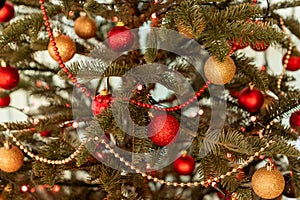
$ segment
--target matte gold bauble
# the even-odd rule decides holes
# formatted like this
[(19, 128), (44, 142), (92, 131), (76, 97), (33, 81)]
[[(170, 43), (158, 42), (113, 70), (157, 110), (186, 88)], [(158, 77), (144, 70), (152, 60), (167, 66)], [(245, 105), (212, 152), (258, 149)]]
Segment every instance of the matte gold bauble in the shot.
[(285, 185), (285, 181), (283, 176), (280, 171), (276, 169), (269, 166), (265, 167), (263, 167), (259, 169), (253, 174), (252, 179), (252, 186), (255, 193), (262, 198), (267, 199), (273, 199), (279, 197), (282, 193), (284, 189)]
[(15, 146), (10, 146), (7, 144), (5, 144), (5, 146), (1, 148), (0, 149), (0, 169), (5, 172), (9, 172), (9, 173), (18, 171), (21, 167), (23, 164), (24, 156), (21, 150)]
[(80, 13), (80, 17), (78, 17), (75, 21), (74, 26), (74, 30), (77, 35), (81, 38), (84, 39), (88, 39), (93, 37), (96, 35), (97, 29), (96, 22), (92, 19), (85, 14), (87, 13)]
[[(63, 62), (67, 62), (68, 61), (73, 57), (76, 52), (76, 45), (74, 41), (69, 37), (68, 36), (63, 34), (60, 34), (55, 37), (54, 36), (54, 40), (58, 49), (59, 54)], [(51, 41), (48, 45), (48, 51), (50, 55), (54, 60), (58, 61), (58, 59), (55, 53), (54, 48), (56, 48), (52, 45)]]
[(210, 56), (212, 57), (209, 57), (204, 66), (204, 73), (206, 77), (211, 83), (219, 85), (225, 84), (229, 82), (233, 79), (234, 76), (236, 71), (236, 67), (234, 62), (231, 57), (227, 56), (226, 56), (222, 62), (218, 60), (215, 56)]

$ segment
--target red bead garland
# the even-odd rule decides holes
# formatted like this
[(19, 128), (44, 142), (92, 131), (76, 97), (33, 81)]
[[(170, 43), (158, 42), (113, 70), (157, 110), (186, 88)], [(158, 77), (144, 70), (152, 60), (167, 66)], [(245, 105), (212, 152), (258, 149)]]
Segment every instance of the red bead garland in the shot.
[[(57, 58), (58, 59), (56, 59), (61, 69), (66, 73), (68, 77), (75, 86), (80, 89), (82, 93), (94, 100), (96, 96), (91, 96), (91, 94), (87, 89), (77, 82), (77, 80), (70, 71), (66, 67), (59, 53), (58, 49), (54, 40), (54, 38), (52, 30), (50, 26), (49, 18), (48, 18), (44, 0), (39, 0), (40, 6), (40, 8), (42, 11), (43, 16), (44, 24), (48, 33), (49, 39), (53, 47), (53, 51), (54, 51)], [(177, 106), (168, 108), (164, 108), (141, 102), (139, 102), (135, 100), (130, 100), (130, 102), (140, 107), (147, 108), (151, 108), (157, 110), (170, 112), (179, 110), (193, 102), (203, 93), (210, 83), (208, 80), (207, 82), (196, 94), (196, 95), (182, 104)]]

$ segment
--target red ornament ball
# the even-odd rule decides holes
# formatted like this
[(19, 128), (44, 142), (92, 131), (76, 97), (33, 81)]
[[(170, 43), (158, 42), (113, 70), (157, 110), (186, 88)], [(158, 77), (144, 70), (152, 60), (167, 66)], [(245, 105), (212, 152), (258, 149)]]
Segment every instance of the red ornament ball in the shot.
[(45, 130), (41, 132), (40, 131), (40, 135), (43, 137), (49, 137), (51, 134), (51, 130)]
[(1, 76), (0, 83), (0, 88), (9, 90), (14, 88), (18, 85), (19, 81), (19, 74), (17, 70), (17, 69), (14, 68), (9, 66), (5, 66), (7, 67), (0, 67), (0, 78)]
[(248, 46), (248, 42), (243, 42), (242, 38), (238, 39), (234, 38), (234, 40), (230, 42), (232, 47), (236, 50), (241, 49), (243, 49), (247, 47)]
[(297, 111), (293, 113), (292, 114), (290, 117), (289, 122), (291, 127), (294, 128), (300, 127), (300, 110)]
[[(291, 71), (298, 71), (296, 70), (300, 69), (300, 56), (290, 56), (290, 59), (289, 57), (287, 65), (286, 70)], [(286, 59), (287, 53), (283, 56), (282, 61), (283, 65)]]
[(96, 96), (92, 102), (92, 111), (94, 115), (98, 115), (102, 113), (101, 112), (109, 107), (113, 99), (111, 94), (110, 93), (109, 95), (107, 90), (102, 90), (100, 94)]
[(124, 23), (120, 22), (118, 22), (116, 26), (111, 29), (108, 34), (108, 43), (111, 49), (117, 52), (120, 52), (128, 50), (133, 45), (134, 41), (134, 36), (128, 27), (125, 26)]
[(269, 44), (266, 43), (262, 41), (258, 41), (253, 44), (250, 44), (251, 48), (256, 51), (265, 51), (267, 48), (268, 50)]
[(174, 161), (173, 166), (174, 171), (180, 175), (191, 175), (195, 168), (195, 161), (193, 157), (189, 155), (185, 154), (181, 156)]
[(14, 17), (15, 13), (14, 7), (12, 3), (10, 2), (5, 2), (5, 4), (3, 6), (0, 10), (0, 23), (8, 22), (9, 21)]
[(238, 99), (238, 103), (240, 106), (242, 108), (247, 111), (251, 113), (255, 113), (259, 111), (262, 106), (264, 102), (264, 97), (261, 91), (257, 89), (253, 88), (253, 89), (248, 87), (246, 88), (244, 88), (240, 93)]
[(179, 123), (175, 117), (169, 114), (158, 114), (152, 118), (150, 123), (148, 126), (148, 136), (151, 140), (151, 141), (157, 145), (161, 146), (165, 146), (171, 144), (175, 139), (177, 135), (177, 133), (179, 129)]
[(10, 100), (11, 100), (9, 95), (2, 97), (0, 97), (0, 108), (2, 108), (6, 107), (10, 104)]

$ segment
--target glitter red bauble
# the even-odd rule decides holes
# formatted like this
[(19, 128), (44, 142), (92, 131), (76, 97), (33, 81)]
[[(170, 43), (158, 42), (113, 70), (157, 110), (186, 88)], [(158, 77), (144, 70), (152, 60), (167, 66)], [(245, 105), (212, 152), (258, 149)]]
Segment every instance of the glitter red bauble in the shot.
[(111, 94), (109, 94), (105, 91), (102, 91), (101, 94), (97, 95), (93, 101), (92, 102), (92, 111), (94, 115), (98, 115), (102, 113), (101, 112), (109, 107), (113, 99)]
[(294, 128), (300, 127), (300, 110), (298, 111), (297, 111), (291, 114), (289, 121), (291, 127)]
[(269, 44), (264, 43), (266, 42), (261, 41), (257, 41), (257, 42), (254, 43), (256, 44), (250, 44), (251, 48), (256, 51), (265, 51), (267, 48), (268, 50)]
[(125, 26), (124, 25), (123, 23), (119, 22), (116, 26), (111, 29), (108, 34), (108, 43), (111, 49), (115, 51), (120, 52), (125, 51), (131, 48), (134, 42), (134, 36), (129, 28)]
[(9, 66), (5, 66), (7, 67), (0, 67), (0, 88), (8, 90), (15, 88), (18, 85), (19, 81), (19, 74), (17, 70), (17, 69), (14, 68)]
[(195, 161), (193, 157), (189, 155), (183, 155), (181, 156), (175, 160), (173, 164), (173, 168), (176, 173), (180, 175), (191, 175), (195, 168)]
[(41, 132), (40, 131), (40, 135), (43, 137), (49, 137), (51, 134), (51, 130), (45, 130)]
[(15, 14), (15, 12), (13, 4), (10, 2), (5, 2), (5, 3), (1, 9), (0, 10), (0, 22), (2, 23), (10, 21), (14, 16)]
[(179, 123), (175, 117), (169, 114), (158, 114), (152, 118), (150, 123), (148, 126), (148, 136), (151, 140), (151, 141), (157, 145), (161, 146), (165, 146), (172, 143), (175, 139), (177, 135), (177, 133), (179, 129)]
[[(300, 69), (300, 56), (290, 56), (290, 59), (289, 57), (287, 65), (286, 70), (291, 71), (295, 71), (299, 69)], [(283, 56), (282, 61), (283, 65), (284, 63), (284, 62), (286, 59), (287, 53)]]
[(7, 107), (10, 103), (10, 97), (8, 94), (7, 96), (1, 97), (0, 98), (0, 108), (2, 108)]
[(230, 42), (232, 47), (235, 49), (233, 50), (243, 49), (247, 47), (248, 45), (248, 43), (247, 42), (243, 42), (242, 39), (243, 38), (237, 39), (235, 38), (234, 40)]
[(240, 106), (242, 108), (247, 111), (251, 113), (255, 113), (259, 111), (262, 106), (264, 102), (264, 97), (261, 91), (257, 89), (253, 88), (252, 90), (248, 87), (246, 88), (244, 88), (240, 93), (238, 99), (238, 103)]

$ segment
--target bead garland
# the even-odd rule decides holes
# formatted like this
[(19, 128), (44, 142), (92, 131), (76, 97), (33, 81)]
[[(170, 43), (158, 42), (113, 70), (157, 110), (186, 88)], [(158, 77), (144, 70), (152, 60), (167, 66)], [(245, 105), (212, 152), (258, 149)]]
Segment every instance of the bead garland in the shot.
[[(4, 127), (6, 127), (6, 135), (10, 138), (11, 138), (14, 143), (26, 154), (33, 159), (34, 159), (41, 162), (54, 165), (61, 165), (66, 164), (70, 162), (76, 158), (85, 148), (86, 143), (90, 141), (90, 139), (88, 139), (80, 144), (78, 148), (68, 157), (64, 159), (60, 160), (53, 160), (33, 154), (32, 152), (22, 144), (18, 140), (11, 132), (11, 130), (7, 128), (7, 127), (4, 123)], [(28, 130), (31, 131), (31, 129)], [(23, 131), (25, 131), (24, 129)]]
[[(49, 18), (48, 18), (44, 0), (38, 0), (41, 5), (40, 7), (42, 11), (44, 23), (45, 27), (46, 25), (46, 30), (48, 33), (49, 38), (54, 51), (57, 58), (57, 61), (60, 67), (67, 75), (67, 76), (76, 87), (81, 90), (81, 92), (85, 94), (86, 96), (91, 98), (95, 101), (95, 96), (92, 96), (90, 92), (82, 84), (78, 83), (76, 77), (73, 77), (73, 75), (68, 69), (65, 65), (59, 54), (58, 47), (57, 49), (56, 44), (54, 40), (54, 35), (52, 30), (50, 26)], [(205, 85), (196, 93), (196, 95), (181, 105), (173, 107), (165, 108), (164, 108), (150, 104), (145, 103), (136, 101), (135, 100), (131, 100), (129, 101), (135, 105), (145, 108), (152, 108), (156, 110), (166, 111), (168, 112), (180, 110), (182, 108), (188, 105), (197, 99), (204, 91), (208, 86), (210, 83), (208, 80)]]
[(283, 92), (281, 90), (281, 86), (282, 80), (284, 76), (284, 75), (286, 72), (287, 65), (289, 61), (290, 56), (292, 52), (293, 46), (293, 44), (290, 37), (287, 34), (286, 29), (283, 18), (281, 16), (280, 18), (280, 24), (282, 28), (282, 30), (287, 37), (288, 37), (289, 43), (287, 54), (285, 59), (284, 62), (282, 71), (277, 82), (277, 88), (279, 92), (280, 95), (283, 95)]
[[(256, 152), (241, 164), (238, 165), (230, 171), (217, 177), (211, 178), (204, 181), (196, 182), (186, 182), (188, 183), (180, 182), (182, 183), (166, 181), (162, 179), (157, 178), (147, 174), (147, 173), (142, 172), (134, 166), (129, 162), (127, 161), (117, 153), (111, 147), (105, 140), (106, 139), (102, 139), (101, 138), (100, 143), (104, 144), (106, 149), (108, 149), (110, 153), (114, 155), (115, 158), (119, 159), (120, 162), (124, 163), (125, 166), (130, 167), (130, 169), (135, 171), (137, 173), (142, 175), (142, 176), (147, 178), (148, 180), (152, 180), (161, 184), (165, 184), (169, 186), (180, 187), (196, 187), (201, 185), (206, 187), (209, 185), (214, 184), (219, 181), (229, 176), (233, 173), (239, 172), (238, 171), (238, 170), (243, 168), (250, 164), (254, 159), (256, 157), (260, 156), (260, 153), (264, 152), (271, 144), (275, 142), (276, 141), (271, 140), (267, 142), (266, 146), (261, 148), (260, 150)], [(95, 141), (99, 141), (99, 137), (95, 137), (94, 139)]]
[[(189, 187), (203, 185), (201, 186), (206, 186), (214, 183), (234, 173), (243, 168), (253, 161), (255, 157), (259, 156), (265, 149), (269, 147), (271, 143), (275, 143), (271, 139), (268, 143), (252, 156), (249, 157), (244, 163), (240, 164), (227, 173), (214, 178), (199, 182), (190, 182), (186, 183), (170, 182), (157, 178), (142, 172), (114, 151), (107, 142), (103, 139), (99, 141), (109, 150), (110, 154), (111, 153), (123, 163), (129, 167), (137, 173), (141, 174), (143, 177), (147, 177), (148, 180), (153, 180), (154, 182), (158, 182), (162, 184), (171, 185), (175, 187)], [(87, 89), (77, 82), (77, 80), (64, 64), (59, 54), (50, 25), (49, 20), (46, 9), (44, 5), (44, 0), (39, 0), (41, 10), (43, 15), (44, 23), (50, 39), (50, 41), (58, 61), (57, 61), (61, 69), (66, 73), (68, 77), (76, 87), (80, 89), (86, 96), (95, 99)], [(16, 145), (28, 155), (33, 158), (42, 162), (50, 164), (64, 164), (70, 161), (75, 158), (84, 147), (87, 141), (81, 144), (77, 150), (67, 158), (63, 160), (49, 160), (35, 155), (30, 152), (22, 145), (17, 140), (10, 132), (7, 128), (8, 136), (12, 138)], [(163, 108), (149, 104), (132, 100), (130, 102), (138, 106), (146, 108), (152, 108), (158, 110), (173, 111), (178, 110), (196, 100), (204, 91), (208, 86), (209, 82), (207, 82), (196, 94), (194, 97), (188, 100), (184, 103), (182, 105), (169, 108)], [(269, 129), (273, 122), (269, 122), (271, 123), (259, 131), (258, 132), (260, 137), (265, 130)], [(278, 80), (278, 89), (280, 90), (281, 79), (284, 78), (282, 74), (282, 78)], [(285, 66), (283, 74), (285, 73), (286, 64)], [(95, 140), (100, 140), (96, 136)], [(257, 1), (253, 0), (253, 4)], [(232, 52), (228, 53), (232, 55)], [(289, 57), (289, 53), (287, 59), (287, 61)], [(285, 64), (288, 62), (284, 62)]]
[(208, 86), (210, 83), (208, 80), (205, 85), (197, 92), (195, 96), (191, 98), (182, 104), (177, 106), (165, 108), (142, 102), (134, 100), (135, 99), (130, 100), (131, 103), (140, 107), (147, 108), (151, 108), (157, 110), (165, 111), (169, 112), (176, 111), (182, 109), (182, 108), (187, 106), (191, 103), (197, 100), (197, 98), (201, 96), (201, 95), (208, 87)]

